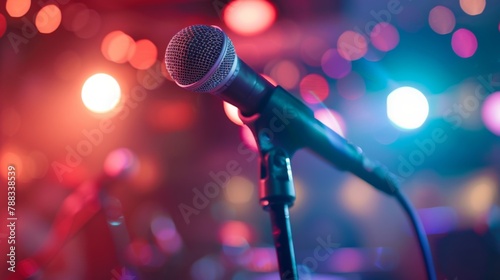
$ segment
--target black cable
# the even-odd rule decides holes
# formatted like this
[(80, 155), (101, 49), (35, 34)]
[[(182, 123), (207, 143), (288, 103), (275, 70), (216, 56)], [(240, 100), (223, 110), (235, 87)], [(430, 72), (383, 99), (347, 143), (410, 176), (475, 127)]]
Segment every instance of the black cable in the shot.
[(396, 198), (409, 217), (417, 238), (418, 239), (418, 243), (422, 253), (427, 276), (428, 280), (436, 280), (436, 278), (432, 256), (430, 248), (426, 234), (421, 222), (414, 209), (411, 205), (407, 198), (398, 190), (393, 194)]

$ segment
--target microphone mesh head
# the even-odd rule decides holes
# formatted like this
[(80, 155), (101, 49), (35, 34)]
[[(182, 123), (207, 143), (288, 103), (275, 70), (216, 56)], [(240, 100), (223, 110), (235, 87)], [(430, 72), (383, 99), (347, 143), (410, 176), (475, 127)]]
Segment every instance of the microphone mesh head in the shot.
[(167, 47), (165, 57), (166, 66), (169, 73), (174, 80), (179, 86), (188, 88), (196, 92), (213, 92), (224, 82), (230, 73), (236, 59), (236, 55), (233, 44), (223, 31), (216, 27), (201, 25), (195, 25), (184, 28), (180, 31), (172, 38)]

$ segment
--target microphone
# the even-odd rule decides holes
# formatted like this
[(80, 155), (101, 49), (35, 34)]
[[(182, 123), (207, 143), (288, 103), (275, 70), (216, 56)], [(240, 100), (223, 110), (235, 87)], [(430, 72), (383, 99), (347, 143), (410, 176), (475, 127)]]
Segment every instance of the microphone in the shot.
[(384, 166), (374, 163), (363, 155), (361, 149), (349, 143), (343, 138), (315, 118), (312, 110), (281, 87), (276, 87), (271, 84), (237, 57), (233, 44), (226, 34), (218, 26), (194, 25), (183, 29), (173, 36), (166, 49), (165, 60), (167, 70), (178, 86), (190, 91), (202, 93), (211, 93), (238, 107), (242, 116), (246, 117), (265, 112), (273, 112), (286, 121), (284, 128), (278, 133), (284, 133), (287, 140), (293, 141), (293, 148), (298, 146), (307, 147), (318, 155), (338, 168), (350, 172), (364, 180), (378, 189), (390, 195), (395, 195), (398, 191), (396, 178)]

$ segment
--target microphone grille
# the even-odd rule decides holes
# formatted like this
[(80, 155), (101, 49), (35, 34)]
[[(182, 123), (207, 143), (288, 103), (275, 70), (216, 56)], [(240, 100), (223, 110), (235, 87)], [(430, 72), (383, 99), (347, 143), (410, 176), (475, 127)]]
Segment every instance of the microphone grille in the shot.
[(187, 87), (196, 92), (212, 92), (222, 85), (226, 79), (230, 74), (236, 59), (236, 55), (233, 44), (223, 31), (215, 27), (203, 25), (194, 25), (185, 28), (180, 31), (172, 38), (167, 47), (165, 58), (166, 66), (169, 73), (176, 83), (183, 87)]

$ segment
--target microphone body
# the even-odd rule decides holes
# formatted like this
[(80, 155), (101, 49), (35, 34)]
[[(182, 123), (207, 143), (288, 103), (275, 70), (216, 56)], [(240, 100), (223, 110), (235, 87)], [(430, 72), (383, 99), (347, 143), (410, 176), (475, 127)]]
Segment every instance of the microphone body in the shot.
[[(343, 138), (315, 118), (312, 110), (280, 86), (275, 87), (236, 56), (232, 42), (220, 28), (211, 26), (196, 25), (185, 28), (174, 36), (167, 47), (166, 56), (166, 68), (179, 86), (195, 92), (207, 92), (217, 96), (239, 108), (244, 121), (248, 123), (254, 115), (264, 115), (269, 116), (273, 114), (283, 122), (281, 127), (271, 117), (267, 125), (273, 133), (281, 137), (275, 137), (275, 141), (281, 141), (280, 145), (292, 152), (299, 148), (306, 147), (341, 170), (348, 171), (388, 194), (392, 195), (397, 192), (397, 183), (394, 176), (384, 167), (369, 160), (362, 154), (361, 149), (349, 143)], [(197, 76), (189, 75), (194, 71)]]

